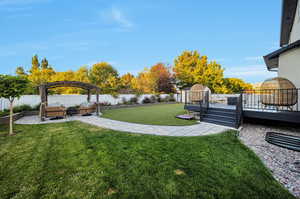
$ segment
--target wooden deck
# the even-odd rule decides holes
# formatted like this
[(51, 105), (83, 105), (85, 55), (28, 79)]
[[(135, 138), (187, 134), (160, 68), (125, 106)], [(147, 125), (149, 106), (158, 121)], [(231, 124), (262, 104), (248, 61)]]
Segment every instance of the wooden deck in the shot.
[[(217, 108), (221, 109), (234, 110), (236, 109), (236, 106), (234, 105), (229, 105), (218, 103), (210, 103), (209, 106), (209, 108)], [(198, 112), (200, 111), (200, 105), (198, 104), (186, 104), (185, 107), (186, 110)]]
[[(300, 124), (300, 112), (298, 111), (292, 111), (294, 112), (288, 111), (273, 110), (255, 109), (250, 109), (244, 108), (243, 111), (243, 117), (247, 118), (260, 119), (271, 120), (276, 121), (289, 122), (293, 123)], [(209, 106), (210, 109), (219, 109), (232, 110), (236, 110), (236, 106), (229, 105), (218, 103), (210, 103)], [(195, 112), (199, 112), (200, 110), (200, 105), (198, 104), (186, 104), (184, 109)]]

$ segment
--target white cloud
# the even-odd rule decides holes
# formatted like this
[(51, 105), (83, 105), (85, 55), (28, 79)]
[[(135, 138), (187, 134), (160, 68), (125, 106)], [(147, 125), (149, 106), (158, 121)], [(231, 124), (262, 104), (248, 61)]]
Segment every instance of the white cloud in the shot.
[(133, 26), (132, 22), (129, 21), (120, 10), (116, 8), (112, 8), (111, 12), (112, 16), (113, 21), (114, 20), (122, 26), (122, 27), (129, 28)]
[(122, 31), (127, 31), (131, 29), (134, 25), (125, 15), (121, 9), (114, 7), (111, 8), (111, 9), (101, 12), (101, 16), (103, 21), (108, 24), (116, 26), (115, 29), (115, 30)]

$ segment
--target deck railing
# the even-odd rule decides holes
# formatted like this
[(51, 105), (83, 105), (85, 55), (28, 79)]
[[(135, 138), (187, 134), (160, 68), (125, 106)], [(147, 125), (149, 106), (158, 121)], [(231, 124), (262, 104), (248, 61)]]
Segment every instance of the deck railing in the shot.
[(243, 94), (241, 93), (238, 98), (236, 106), (236, 128), (237, 128), (241, 127), (239, 126), (242, 125), (243, 121)]
[(202, 99), (200, 102), (200, 121), (201, 121), (204, 115), (208, 112), (209, 106), (209, 91), (201, 91)]
[(300, 107), (299, 103), (300, 99), (300, 88), (296, 89), (269, 89), (251, 90), (247, 90), (243, 91), (242, 95), (243, 101), (243, 109), (246, 110), (257, 110), (261, 111), (280, 112), (284, 111), (291, 112), (298, 112), (300, 111)]

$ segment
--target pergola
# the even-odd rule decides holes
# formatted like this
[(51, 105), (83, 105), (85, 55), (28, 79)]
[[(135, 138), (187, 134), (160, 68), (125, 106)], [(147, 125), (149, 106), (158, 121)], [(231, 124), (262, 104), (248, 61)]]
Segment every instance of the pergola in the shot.
[(87, 90), (87, 101), (90, 102), (91, 98), (91, 93), (92, 91), (96, 92), (96, 112), (98, 116), (100, 111), (99, 102), (99, 98), (100, 88), (94, 85), (87, 83), (76, 81), (60, 81), (56, 82), (51, 82), (39, 85), (39, 91), (41, 98), (41, 102), (40, 115), (41, 119), (43, 119), (45, 114), (45, 108), (48, 104), (48, 90), (51, 89), (61, 87), (74, 87), (83, 89)]

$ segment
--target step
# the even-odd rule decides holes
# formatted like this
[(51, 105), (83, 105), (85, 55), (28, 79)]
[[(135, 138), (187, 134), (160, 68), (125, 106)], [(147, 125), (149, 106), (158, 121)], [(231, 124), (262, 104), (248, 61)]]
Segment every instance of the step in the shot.
[(210, 113), (206, 114), (202, 117), (206, 118), (218, 120), (223, 121), (234, 122), (236, 121), (236, 117), (235, 115), (231, 115), (215, 114)]
[(231, 117), (235, 117), (236, 116), (236, 112), (234, 111), (235, 112), (231, 111), (233, 112), (226, 111), (218, 110), (213, 109), (215, 110), (209, 109), (207, 113), (208, 114), (221, 115)]
[(214, 124), (226, 126), (235, 128), (236, 127), (235, 124), (236, 126), (235, 122), (231, 122), (219, 120), (209, 118), (205, 118), (205, 116), (202, 120), (203, 122), (212, 123)]
[(209, 110), (223, 112), (235, 113), (237, 111), (235, 109), (231, 109), (217, 108), (209, 107)]

